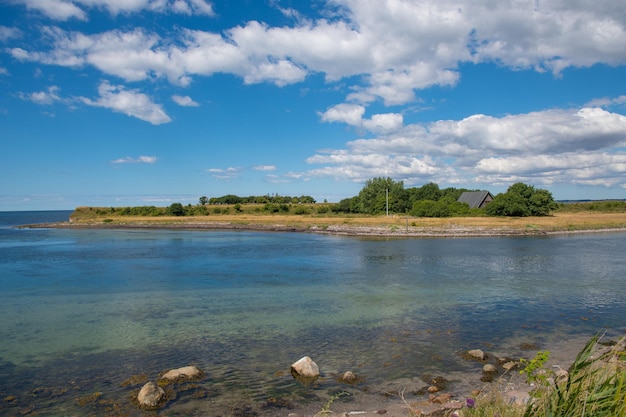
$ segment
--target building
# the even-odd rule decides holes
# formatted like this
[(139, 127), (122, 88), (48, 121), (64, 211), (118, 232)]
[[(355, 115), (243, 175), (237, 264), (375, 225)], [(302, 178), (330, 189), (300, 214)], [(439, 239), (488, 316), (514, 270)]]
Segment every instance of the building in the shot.
[(492, 194), (488, 191), (484, 190), (483, 191), (479, 191), (463, 192), (457, 201), (462, 203), (466, 203), (472, 208), (485, 208), (494, 198)]

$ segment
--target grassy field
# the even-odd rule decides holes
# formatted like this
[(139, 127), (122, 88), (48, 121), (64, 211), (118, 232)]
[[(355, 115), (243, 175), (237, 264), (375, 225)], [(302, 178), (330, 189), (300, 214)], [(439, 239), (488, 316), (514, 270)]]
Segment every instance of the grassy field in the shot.
[(600, 212), (592, 210), (560, 211), (546, 217), (468, 217), (422, 218), (400, 215), (380, 216), (320, 214), (300, 214), (282, 213), (268, 214), (262, 211), (255, 211), (249, 208), (238, 213), (233, 207), (220, 206), (218, 215), (208, 206), (206, 215), (186, 216), (171, 216), (163, 215), (151, 216), (122, 214), (105, 209), (82, 207), (75, 210), (70, 219), (74, 225), (135, 225), (161, 227), (170, 225), (206, 227), (216, 226), (259, 227), (272, 227), (304, 229), (326, 229), (330, 227), (355, 228), (380, 228), (392, 230), (412, 230), (429, 229), (442, 231), (459, 229), (506, 230), (525, 232), (548, 232), (573, 231), (626, 228), (626, 212)]

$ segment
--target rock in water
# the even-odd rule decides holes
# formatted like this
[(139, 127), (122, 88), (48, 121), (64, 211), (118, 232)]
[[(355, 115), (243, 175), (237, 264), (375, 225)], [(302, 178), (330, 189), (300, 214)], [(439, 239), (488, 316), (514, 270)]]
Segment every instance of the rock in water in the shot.
[(164, 374), (161, 378), (169, 381), (188, 380), (197, 380), (202, 378), (204, 374), (201, 370), (194, 366), (187, 366), (179, 368), (170, 370)]
[(495, 373), (497, 372), (497, 368), (492, 364), (485, 364), (483, 367), (483, 372), (486, 373)]
[(304, 384), (308, 385), (312, 383), (318, 379), (319, 375), (319, 369), (316, 363), (309, 357), (305, 356), (296, 362), (292, 364), (290, 370), (291, 374), (295, 379)]
[(141, 407), (150, 409), (157, 408), (164, 404), (166, 400), (166, 396), (164, 390), (155, 383), (153, 382), (147, 382), (141, 389), (137, 397), (139, 403)]
[(342, 382), (350, 384), (354, 384), (358, 382), (358, 378), (354, 373), (350, 371), (346, 371), (340, 376), (339, 380)]
[(481, 349), (475, 349), (467, 351), (467, 354), (469, 357), (482, 361), (484, 360), (486, 355), (485, 354)]

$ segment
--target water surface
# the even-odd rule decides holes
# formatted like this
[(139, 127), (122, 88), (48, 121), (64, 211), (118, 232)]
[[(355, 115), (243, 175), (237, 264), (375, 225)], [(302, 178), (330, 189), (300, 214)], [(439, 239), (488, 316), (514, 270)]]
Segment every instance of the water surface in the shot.
[[(290, 407), (306, 405), (319, 410), (332, 394), (346, 389), (356, 399), (379, 398), (385, 384), (395, 381), (414, 381), (424, 375), (475, 372), (477, 365), (460, 359), (458, 351), (476, 347), (517, 357), (530, 354), (521, 350), (521, 344), (531, 343), (544, 350), (569, 340), (582, 341), (604, 328), (612, 335), (621, 335), (625, 328), (626, 295), (624, 282), (626, 233), (557, 236), (444, 239), (368, 239), (297, 233), (217, 231), (16, 229), (10, 225), (66, 219), (70, 212), (0, 213), (0, 352), (1, 396), (0, 414), (77, 415), (141, 415), (130, 399), (146, 380), (155, 380), (161, 371), (194, 363), (208, 373), (205, 379), (193, 386), (179, 387), (174, 398), (158, 415), (288, 415)], [(314, 387), (302, 387), (289, 374), (289, 364), (307, 354), (319, 364), (324, 379)], [(338, 384), (333, 375), (349, 369), (365, 378), (357, 387)]]

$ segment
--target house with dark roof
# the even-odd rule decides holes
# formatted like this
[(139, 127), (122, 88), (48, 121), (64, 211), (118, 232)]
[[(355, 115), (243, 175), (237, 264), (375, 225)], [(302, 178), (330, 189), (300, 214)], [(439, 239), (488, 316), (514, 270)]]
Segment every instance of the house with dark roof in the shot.
[(484, 190), (483, 191), (479, 191), (463, 192), (457, 201), (462, 203), (466, 203), (472, 208), (485, 208), (494, 198), (492, 194), (488, 191)]

